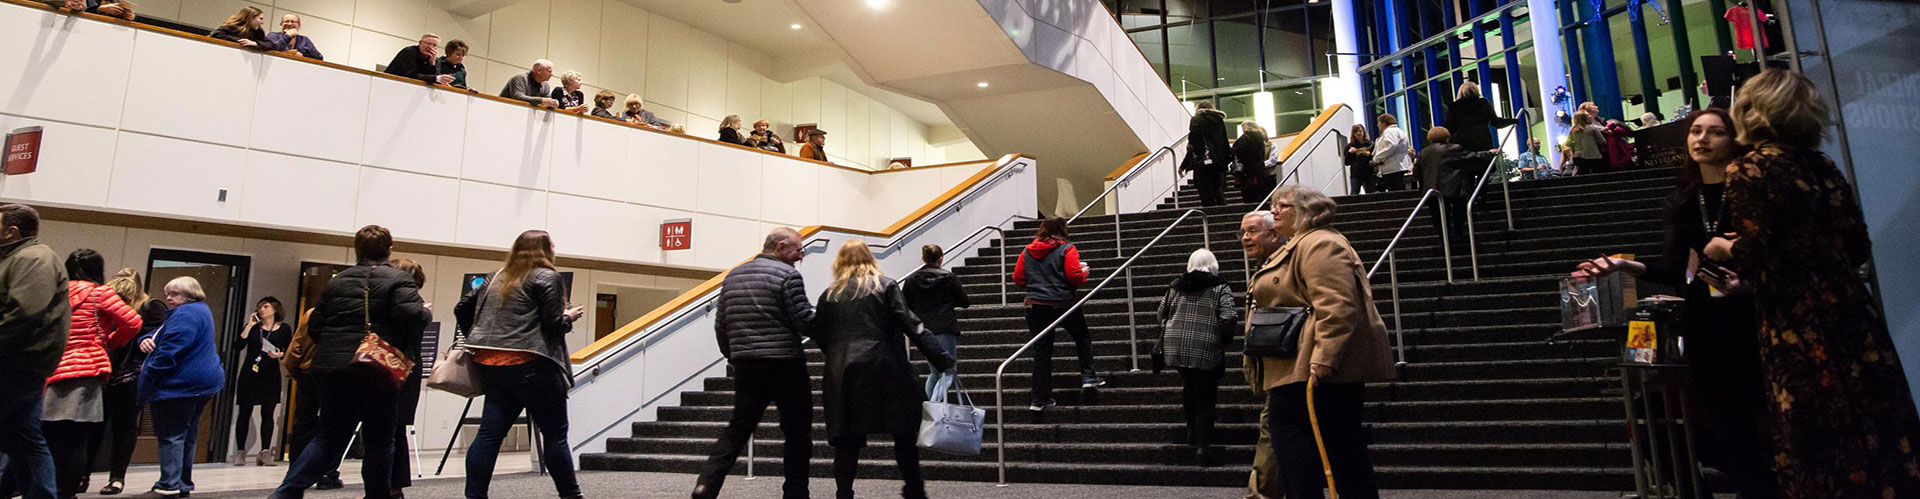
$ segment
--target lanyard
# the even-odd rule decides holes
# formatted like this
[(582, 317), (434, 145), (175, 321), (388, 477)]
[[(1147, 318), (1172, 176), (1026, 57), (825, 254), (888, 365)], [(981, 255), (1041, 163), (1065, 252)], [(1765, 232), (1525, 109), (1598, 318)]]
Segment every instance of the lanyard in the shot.
[(1718, 234), (1718, 228), (1726, 215), (1727, 208), (1725, 198), (1723, 193), (1718, 217), (1710, 216), (1703, 190), (1698, 196), (1698, 206), (1703, 226), (1708, 237), (1711, 238)]

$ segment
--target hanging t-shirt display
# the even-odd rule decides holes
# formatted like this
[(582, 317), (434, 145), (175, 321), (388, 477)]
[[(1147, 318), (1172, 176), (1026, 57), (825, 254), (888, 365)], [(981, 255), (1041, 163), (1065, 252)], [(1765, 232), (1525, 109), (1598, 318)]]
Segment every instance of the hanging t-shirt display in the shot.
[[(1755, 42), (1754, 14), (1747, 5), (1737, 5), (1728, 9), (1723, 17), (1731, 24), (1735, 37), (1736, 49), (1749, 50), (1756, 48)], [(1761, 36), (1761, 48), (1771, 49), (1770, 38), (1762, 31)], [(1763, 22), (1771, 20), (1771, 16), (1760, 10), (1759, 15)]]

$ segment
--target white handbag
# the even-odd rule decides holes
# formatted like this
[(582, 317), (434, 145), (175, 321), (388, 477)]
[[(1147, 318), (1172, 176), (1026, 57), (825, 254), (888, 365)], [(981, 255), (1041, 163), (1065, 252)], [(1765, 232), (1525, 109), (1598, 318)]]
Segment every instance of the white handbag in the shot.
[(435, 364), (426, 382), (429, 388), (447, 392), (470, 399), (484, 394), (484, 390), (473, 364), (471, 353), (466, 349), (457, 346), (448, 350)]
[(917, 440), (918, 447), (930, 450), (961, 455), (978, 455), (981, 450), (986, 411), (972, 406), (971, 399), (960, 385), (956, 375), (954, 381), (954, 391), (958, 393), (955, 403), (947, 403), (945, 391), (935, 394), (932, 400), (923, 402), (923, 416)]

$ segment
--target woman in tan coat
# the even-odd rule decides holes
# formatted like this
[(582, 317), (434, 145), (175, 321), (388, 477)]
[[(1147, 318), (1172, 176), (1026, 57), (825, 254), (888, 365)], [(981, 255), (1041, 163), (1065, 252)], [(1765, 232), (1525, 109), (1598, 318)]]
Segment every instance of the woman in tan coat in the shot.
[(1320, 432), (1340, 497), (1355, 499), (1377, 498), (1378, 494), (1361, 418), (1365, 382), (1392, 380), (1396, 375), (1384, 324), (1375, 307), (1359, 257), (1345, 236), (1330, 227), (1337, 203), (1319, 191), (1301, 186), (1284, 186), (1274, 193), (1275, 230), (1290, 239), (1259, 268), (1249, 283), (1253, 307), (1310, 307), (1311, 315), (1301, 330), (1298, 352), (1294, 358), (1248, 358), (1249, 380), (1267, 392), (1269, 427), (1286, 497), (1296, 499), (1322, 498), (1324, 474), (1308, 412), (1306, 394), (1312, 381)]

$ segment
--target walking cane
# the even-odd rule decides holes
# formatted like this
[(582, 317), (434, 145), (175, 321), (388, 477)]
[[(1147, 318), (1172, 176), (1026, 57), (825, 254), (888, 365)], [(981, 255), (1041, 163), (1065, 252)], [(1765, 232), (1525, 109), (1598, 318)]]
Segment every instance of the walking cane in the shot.
[(1314, 395), (1314, 388), (1317, 384), (1317, 378), (1310, 377), (1306, 392), (1306, 402), (1310, 420), (1310, 424), (1318, 451), (1320, 456), (1324, 473), (1326, 477), (1328, 490), (1330, 499), (1339, 499), (1333, 475), (1318, 421)]

